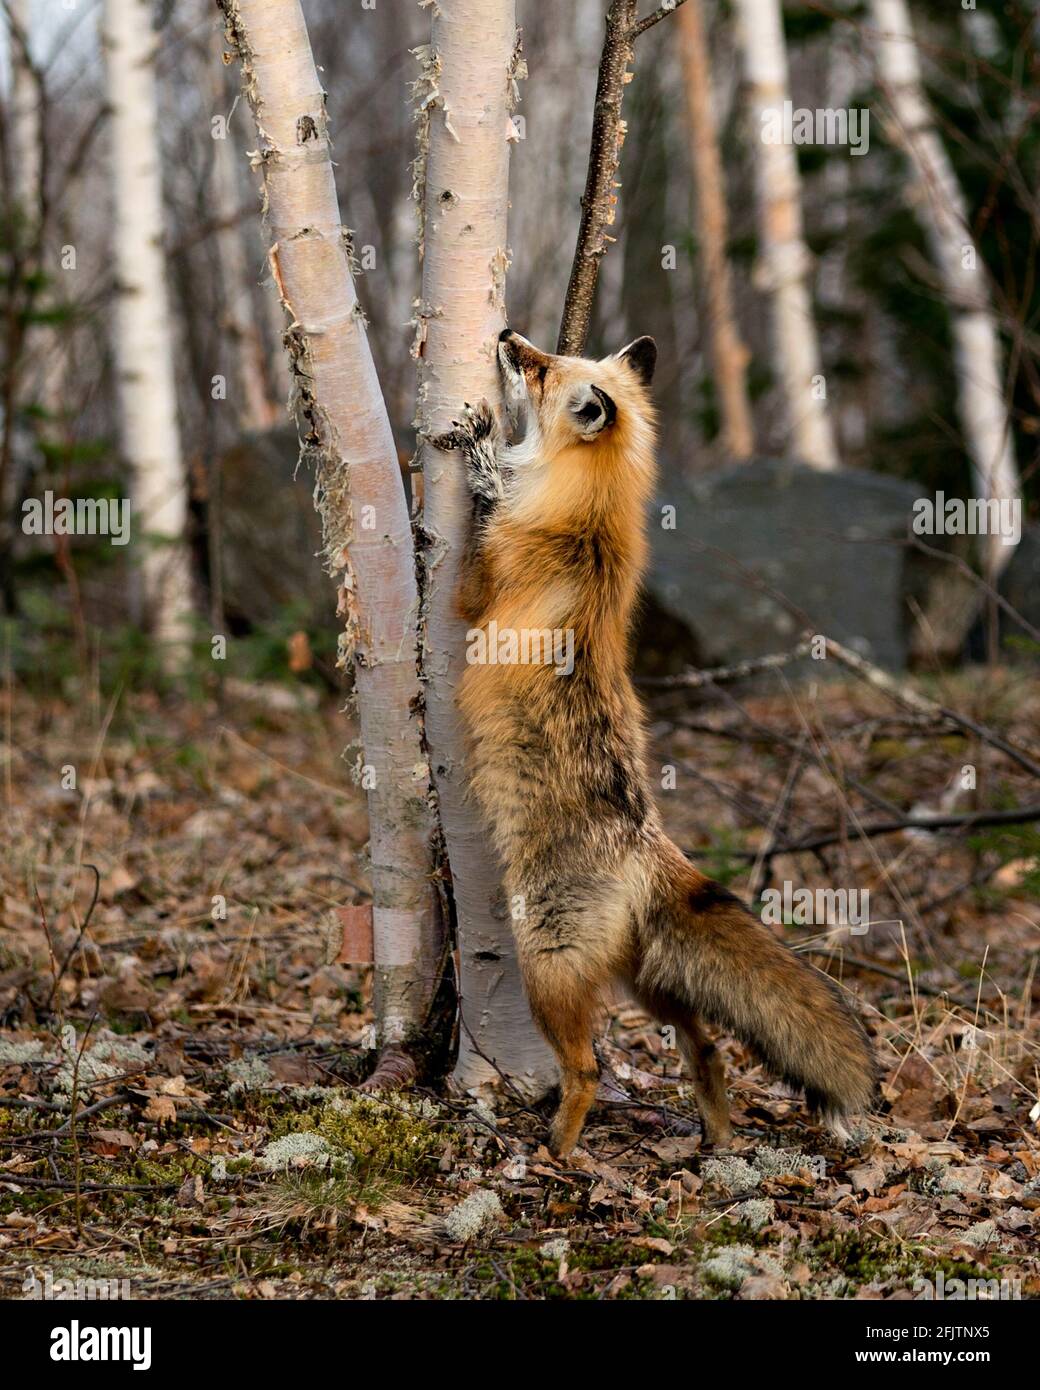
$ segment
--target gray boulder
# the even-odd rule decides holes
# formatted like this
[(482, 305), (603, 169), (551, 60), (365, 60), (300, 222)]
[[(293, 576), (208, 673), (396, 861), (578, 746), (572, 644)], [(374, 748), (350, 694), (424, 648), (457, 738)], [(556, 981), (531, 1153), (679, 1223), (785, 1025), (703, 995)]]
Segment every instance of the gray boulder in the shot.
[[(783, 649), (796, 643), (804, 623), (778, 597), (806, 615), (810, 629), (841, 640), (875, 663), (896, 670), (907, 661), (906, 591), (917, 583), (910, 552), (904, 542), (920, 487), (891, 477), (859, 471), (824, 473), (794, 461), (761, 459), (689, 480), (662, 480), (651, 533), (652, 560), (648, 586), (657, 604), (689, 628), (707, 664), (726, 664)], [(675, 507), (674, 530), (661, 523), (670, 519), (669, 506)]]

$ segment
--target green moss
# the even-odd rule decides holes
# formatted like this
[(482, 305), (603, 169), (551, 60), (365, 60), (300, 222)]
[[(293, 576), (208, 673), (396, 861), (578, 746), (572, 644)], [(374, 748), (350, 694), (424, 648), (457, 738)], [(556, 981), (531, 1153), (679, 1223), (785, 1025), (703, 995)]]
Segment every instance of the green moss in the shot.
[(660, 1298), (660, 1291), (651, 1279), (635, 1277), (635, 1268), (654, 1262), (653, 1252), (616, 1240), (602, 1243), (588, 1243), (571, 1247), (566, 1256), (568, 1270), (588, 1276), (579, 1287), (568, 1287), (559, 1281), (560, 1261), (537, 1248), (521, 1247), (477, 1258), (473, 1274), (480, 1286), (482, 1298), (510, 1301), (522, 1294), (534, 1300), (597, 1301), (619, 1272), (626, 1272), (632, 1281), (615, 1292), (614, 1297), (628, 1301)]
[(974, 1279), (989, 1277), (984, 1271), (969, 1262), (936, 1256), (922, 1247), (905, 1244), (897, 1244), (867, 1233), (846, 1232), (814, 1243), (806, 1252), (809, 1265), (824, 1278), (836, 1276), (845, 1282), (847, 1292), (852, 1293), (864, 1284), (906, 1284), (920, 1277), (933, 1278), (941, 1269), (945, 1278)]
[(385, 1099), (378, 1096), (353, 1096), (340, 1094), (333, 1097), (320, 1107), (280, 1116), (271, 1126), (271, 1135), (276, 1138), (291, 1132), (313, 1131), (326, 1140), (333, 1151), (353, 1156), (358, 1174), (365, 1176), (384, 1175), (410, 1179), (431, 1172), (450, 1132), (443, 1124), (437, 1123), (437, 1107), (427, 1100), (398, 1095)]

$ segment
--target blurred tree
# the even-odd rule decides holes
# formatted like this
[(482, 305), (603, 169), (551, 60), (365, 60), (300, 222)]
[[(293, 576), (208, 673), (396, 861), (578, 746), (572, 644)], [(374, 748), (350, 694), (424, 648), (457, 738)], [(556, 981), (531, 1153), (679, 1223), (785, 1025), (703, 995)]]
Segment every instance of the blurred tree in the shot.
[(748, 87), (750, 138), (754, 152), (758, 190), (759, 259), (757, 275), (771, 301), (774, 372), (783, 389), (791, 449), (808, 464), (827, 470), (838, 467), (838, 456), (828, 410), (810, 288), (811, 261), (803, 231), (800, 178), (794, 146), (782, 138), (774, 138), (775, 127), (790, 99), (787, 57), (780, 0), (737, 0), (738, 26)]
[(155, 64), (157, 43), (149, 0), (104, 0), (102, 32), (112, 144), (110, 162), (113, 221), (113, 255), (117, 292), (113, 345), (118, 375), (122, 447), (131, 468), (136, 551), (140, 561), (140, 611), (160, 646), (167, 668), (176, 671), (186, 659), (193, 615), (192, 583), (186, 538), (187, 497), (178, 426), (171, 313), (167, 294)]
[(698, 268), (705, 303), (714, 379), (721, 414), (723, 447), (736, 459), (749, 459), (755, 446), (746, 379), (747, 351), (740, 338), (733, 307), (727, 246), (728, 224), (725, 189), (715, 123), (710, 59), (699, 2), (684, 4), (677, 12), (694, 182), (699, 243)]
[(10, 98), (10, 172), (13, 196), (27, 218), (34, 222), (40, 218), (41, 177), (40, 143), (42, 131), (41, 96), (38, 79), (31, 56), (31, 0), (8, 0), (8, 13), (11, 79)]
[(216, 228), (216, 252), (219, 263), (219, 278), (225, 294), (224, 337), (229, 344), (232, 356), (234, 408), (241, 431), (270, 429), (282, 414), (267, 395), (263, 338), (253, 286), (259, 275), (249, 264), (249, 248), (243, 227), (244, 201), (230, 128), (232, 103), (227, 100), (224, 70), (211, 68), (214, 119), (223, 122), (222, 128), (213, 131), (213, 158), (211, 174), (211, 212)]
[[(932, 259), (950, 317), (959, 409), (973, 470), (973, 487), (978, 498), (1015, 499), (1021, 494), (1006, 395), (1007, 385), (999, 334), (986, 284), (986, 268), (975, 247), (966, 202), (935, 124), (924, 91), (915, 37), (905, 0), (872, 0), (873, 35), (882, 89), (889, 105), (887, 128), (892, 141), (905, 153), (914, 177), (910, 197), (926, 231)], [(1009, 559), (1013, 548), (994, 533), (979, 539), (984, 570), (992, 583)]]

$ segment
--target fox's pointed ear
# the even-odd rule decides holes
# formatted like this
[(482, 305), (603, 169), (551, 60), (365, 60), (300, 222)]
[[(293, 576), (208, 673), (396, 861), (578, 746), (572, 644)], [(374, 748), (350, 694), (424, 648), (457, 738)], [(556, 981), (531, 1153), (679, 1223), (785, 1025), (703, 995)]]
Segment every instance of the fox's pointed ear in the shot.
[(618, 359), (627, 362), (645, 386), (649, 385), (654, 373), (657, 357), (657, 348), (654, 339), (648, 336), (641, 336), (615, 354)]

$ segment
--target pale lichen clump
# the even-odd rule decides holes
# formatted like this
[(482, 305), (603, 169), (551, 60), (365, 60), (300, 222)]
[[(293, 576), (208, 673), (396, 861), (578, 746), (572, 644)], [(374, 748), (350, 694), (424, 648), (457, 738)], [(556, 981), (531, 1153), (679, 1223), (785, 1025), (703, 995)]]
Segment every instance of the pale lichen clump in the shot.
[(480, 1189), (468, 1195), (446, 1218), (445, 1225), (448, 1235), (454, 1240), (463, 1242), (475, 1239), (486, 1230), (492, 1228), (506, 1217), (498, 1195), (486, 1189)]
[(250, 1093), (271, 1087), (274, 1079), (268, 1064), (260, 1057), (244, 1057), (228, 1062), (224, 1069), (231, 1083), (228, 1088), (229, 1098), (236, 1099)]
[(353, 1156), (345, 1151), (335, 1152), (323, 1136), (313, 1131), (294, 1131), (270, 1142), (260, 1154), (260, 1166), (268, 1172), (283, 1172), (289, 1169), (310, 1168), (332, 1172), (348, 1170), (353, 1164)]
[(151, 1062), (150, 1056), (141, 1045), (131, 1039), (123, 1038), (99, 1039), (80, 1051), (80, 1044), (73, 1034), (62, 1041), (63, 1059), (54, 1077), (56, 1088), (69, 1095), (76, 1089), (101, 1081), (122, 1077), (130, 1073), (146, 1070)]
[(978, 1222), (959, 1233), (959, 1239), (969, 1245), (980, 1248), (986, 1245), (997, 1236), (997, 1226), (994, 1220), (990, 1219)]
[(705, 1160), (701, 1170), (704, 1179), (730, 1194), (756, 1189), (763, 1179), (806, 1172), (815, 1175), (818, 1161), (800, 1151), (761, 1146), (754, 1151), (751, 1162), (739, 1156)]
[(700, 1264), (699, 1271), (702, 1277), (710, 1283), (737, 1291), (746, 1280), (756, 1275), (764, 1274), (782, 1277), (782, 1268), (774, 1258), (749, 1246), (737, 1244), (720, 1249)]
[(772, 1199), (764, 1198), (755, 1198), (741, 1203), (735, 1214), (738, 1219), (748, 1225), (752, 1230), (757, 1231), (769, 1224), (773, 1220), (775, 1213), (775, 1203)]
[(775, 1177), (798, 1173), (808, 1170), (811, 1174), (815, 1168), (815, 1159), (801, 1151), (763, 1146), (755, 1150), (752, 1161), (761, 1177)]
[(730, 1194), (745, 1190), (756, 1188), (762, 1177), (745, 1159), (735, 1156), (709, 1159), (702, 1164), (701, 1172), (705, 1180), (718, 1186), (725, 1192)]
[(556, 1237), (544, 1242), (540, 1248), (540, 1253), (547, 1258), (556, 1261), (562, 1261), (570, 1251), (570, 1241), (564, 1237)]
[(0, 1041), (0, 1065), (24, 1065), (31, 1062), (45, 1060), (44, 1044), (42, 1040), (13, 1041)]

